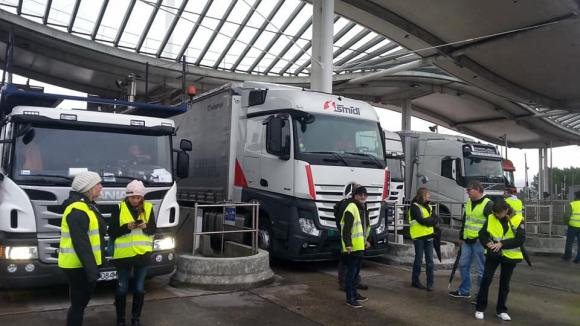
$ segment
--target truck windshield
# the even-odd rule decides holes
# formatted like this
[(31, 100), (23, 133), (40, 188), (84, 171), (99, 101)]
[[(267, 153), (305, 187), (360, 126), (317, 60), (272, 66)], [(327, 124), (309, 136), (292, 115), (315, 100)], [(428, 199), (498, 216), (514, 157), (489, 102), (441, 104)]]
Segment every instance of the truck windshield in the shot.
[(20, 183), (33, 184), (70, 184), (73, 175), (81, 171), (87, 170), (97, 172), (102, 176), (103, 184), (114, 184), (125, 185), (133, 179), (138, 179), (149, 185), (173, 182), (171, 170), (171, 135), (147, 135), (100, 131), (92, 131), (33, 127), (17, 138), (15, 145), (15, 158), (12, 172), (14, 180)]
[(503, 178), (503, 169), (500, 160), (495, 160), (485, 159), (474, 157), (465, 157), (465, 173), (466, 177), (473, 177), (496, 178)]
[(379, 126), (376, 122), (370, 121), (325, 115), (317, 114), (307, 122), (297, 119), (296, 126), (296, 131), (297, 149), (299, 153), (331, 152), (350, 155), (358, 153), (368, 155), (384, 162), (384, 154)]
[(387, 157), (387, 165), (391, 174), (391, 179), (394, 181), (398, 182), (403, 181), (403, 175), (402, 158), (396, 157)]

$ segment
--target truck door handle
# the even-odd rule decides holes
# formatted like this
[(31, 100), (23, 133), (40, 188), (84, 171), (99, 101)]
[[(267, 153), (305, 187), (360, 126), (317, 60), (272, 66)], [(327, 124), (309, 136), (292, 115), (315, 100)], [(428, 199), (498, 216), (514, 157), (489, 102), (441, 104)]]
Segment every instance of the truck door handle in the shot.
[(262, 178), (261, 180), (260, 178), (260, 185), (264, 187), (268, 187), (268, 181)]

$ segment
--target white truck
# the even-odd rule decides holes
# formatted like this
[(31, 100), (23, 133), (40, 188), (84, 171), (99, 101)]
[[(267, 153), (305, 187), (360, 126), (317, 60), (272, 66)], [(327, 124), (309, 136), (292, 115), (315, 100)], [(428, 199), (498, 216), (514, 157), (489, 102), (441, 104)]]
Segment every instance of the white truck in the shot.
[(254, 82), (228, 84), (193, 98), (188, 112), (175, 117), (178, 137), (192, 140), (191, 176), (178, 181), (178, 201), (185, 203), (234, 201), (260, 203), (259, 224), (259, 245), (269, 251), (275, 257), (291, 260), (322, 260), (335, 258), (341, 248), (333, 211), (334, 204), (341, 199), (349, 182), (356, 182), (368, 187), (368, 205), (372, 230), (369, 240), (373, 247), (366, 253), (370, 256), (384, 253), (387, 246), (385, 222), (379, 216), (381, 205), (388, 194), (388, 171), (384, 158), (384, 141), (378, 118), (373, 108), (367, 103), (338, 96), (286, 86)]
[[(143, 180), (147, 189), (145, 199), (153, 204), (159, 234), (155, 236), (151, 267), (148, 272), (150, 276), (168, 273), (174, 270), (173, 231), (179, 220), (179, 209), (176, 199), (176, 185), (174, 178), (172, 139), (175, 129), (173, 120), (142, 116), (35, 106), (17, 105), (22, 101), (38, 104), (59, 103), (58, 96), (23, 90), (16, 90), (9, 84), (2, 94), (3, 116), (0, 135), (0, 160), (1, 164), (0, 185), (0, 287), (30, 287), (57, 284), (66, 280), (57, 265), (61, 220), (65, 207), (61, 206), (68, 197), (73, 176), (80, 171), (95, 171), (101, 175), (103, 188), (101, 196), (96, 203), (107, 221), (113, 207), (124, 198), (124, 189), (127, 183), (134, 179)], [(115, 278), (115, 272), (108, 259), (101, 269), (101, 279)], [(88, 99), (106, 104), (105, 99)], [(116, 100), (110, 103), (122, 104)]]
[(431, 191), (433, 201), (439, 204), (440, 214), (443, 219), (456, 218), (461, 218), (463, 203), (467, 200), (466, 185), (471, 180), (476, 180), (481, 182), (485, 189), (485, 194), (492, 198), (502, 196), (505, 188), (505, 181), (502, 166), (502, 157), (495, 146), (478, 142), (468, 137), (425, 132), (401, 131), (400, 134), (404, 144), (406, 168), (406, 197), (411, 199), (419, 187), (426, 187)]
[(385, 138), (385, 155), (390, 174), (390, 184), (389, 195), (386, 199), (386, 202), (390, 205), (384, 205), (384, 214), (387, 216), (388, 230), (394, 230), (394, 219), (396, 215), (398, 217), (397, 224), (397, 229), (402, 231), (404, 219), (402, 206), (397, 209), (400, 214), (395, 214), (395, 205), (402, 205), (404, 202), (405, 197), (404, 186), (404, 174), (405, 166), (403, 146), (400, 135), (398, 133), (386, 130), (383, 130)]

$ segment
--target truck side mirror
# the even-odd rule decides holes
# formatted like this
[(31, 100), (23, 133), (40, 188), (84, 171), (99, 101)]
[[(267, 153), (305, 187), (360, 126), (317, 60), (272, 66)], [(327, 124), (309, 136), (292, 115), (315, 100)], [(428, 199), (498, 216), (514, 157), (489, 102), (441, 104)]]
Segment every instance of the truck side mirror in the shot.
[(176, 173), (177, 177), (183, 179), (183, 178), (187, 178), (189, 175), (189, 155), (186, 151), (182, 151), (177, 153)]
[(267, 122), (266, 141), (266, 148), (267, 152), (277, 156), (283, 160), (288, 160), (290, 157), (290, 136), (283, 136), (283, 129), (289, 127), (285, 124), (289, 123), (283, 117), (275, 116), (270, 118)]
[(192, 151), (192, 142), (189, 140), (185, 139), (181, 139), (180, 144), (180, 149), (183, 151)]
[(455, 178), (456, 182), (459, 186), (465, 186), (465, 182), (463, 174), (462, 165), (462, 160), (461, 158), (457, 158), (455, 159), (456, 179)]

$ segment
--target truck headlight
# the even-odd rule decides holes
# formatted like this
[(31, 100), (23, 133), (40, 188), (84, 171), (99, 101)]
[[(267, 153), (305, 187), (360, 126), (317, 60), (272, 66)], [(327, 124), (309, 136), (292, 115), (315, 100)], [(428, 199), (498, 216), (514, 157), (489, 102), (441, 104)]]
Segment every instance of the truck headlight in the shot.
[(38, 250), (36, 246), (0, 246), (0, 259), (13, 260), (29, 260), (38, 259)]
[(382, 234), (386, 229), (386, 225), (385, 218), (384, 218), (382, 219), (381, 219), (379, 224), (376, 229), (376, 234)]
[(306, 218), (299, 218), (299, 224), (302, 231), (303, 232), (310, 235), (315, 236), (319, 236), (321, 232), (316, 226), (313, 220)]
[(155, 239), (153, 242), (153, 249), (156, 251), (170, 250), (175, 248), (175, 242), (173, 237), (164, 237), (166, 238), (159, 239)]

